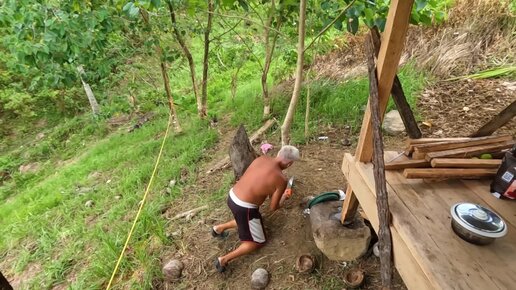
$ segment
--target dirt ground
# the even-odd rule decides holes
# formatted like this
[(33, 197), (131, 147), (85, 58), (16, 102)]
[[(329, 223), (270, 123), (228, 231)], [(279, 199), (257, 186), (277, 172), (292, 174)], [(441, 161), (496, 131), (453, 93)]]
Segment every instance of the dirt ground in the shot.
[[(467, 80), (450, 82), (442, 81), (428, 88), (423, 92), (418, 100), (418, 106), (424, 121), (429, 123), (431, 127), (423, 125), (421, 127), (424, 137), (460, 137), (467, 136), (473, 133), (516, 99), (516, 82), (511, 82), (493, 79), (495, 80)], [(516, 135), (516, 119), (514, 119), (495, 132), (495, 134), (503, 134)]]
[[(342, 277), (350, 268), (360, 268), (366, 272), (366, 280), (362, 289), (377, 289), (380, 282), (379, 267), (379, 259), (371, 254), (355, 262), (341, 263), (328, 260), (316, 247), (311, 230), (309, 217), (302, 214), (305, 206), (304, 197), (338, 189), (345, 190), (346, 182), (340, 169), (342, 156), (346, 151), (355, 149), (342, 145), (344, 130), (333, 129), (323, 133), (330, 137), (328, 141), (315, 141), (299, 148), (303, 158), (287, 170), (287, 174), (296, 178), (294, 195), (281, 210), (272, 213), (268, 208), (268, 201), (261, 207), (268, 241), (266, 245), (256, 252), (233, 261), (228, 267), (226, 272), (222, 274), (217, 273), (213, 265), (215, 258), (239, 246), (238, 234), (233, 230), (225, 240), (212, 238), (209, 231), (212, 225), (231, 219), (231, 214), (225, 203), (225, 199), (217, 202), (214, 210), (208, 213), (201, 214), (190, 221), (181, 221), (170, 226), (171, 231), (180, 228), (182, 236), (169, 251), (169, 255), (163, 260), (174, 257), (182, 260), (185, 264), (182, 280), (166, 285), (157, 283), (155, 288), (166, 289), (250, 289), (250, 277), (255, 268), (264, 267), (270, 274), (270, 282), (267, 289), (345, 289)], [(316, 257), (318, 264), (317, 269), (311, 274), (299, 274), (295, 268), (296, 257), (303, 254), (311, 254)], [(205, 170), (200, 170), (197, 193), (220, 187), (221, 171), (206, 176)], [(224, 136), (217, 148), (226, 148), (232, 133), (224, 132)], [(402, 280), (396, 272), (394, 281), (395, 289), (405, 289)], [(178, 204), (188, 204), (190, 199), (198, 199), (195, 195), (185, 194), (183, 200)], [(219, 159), (216, 153), (221, 151), (214, 149), (214, 161)], [(165, 214), (172, 215), (182, 210), (177, 209)]]

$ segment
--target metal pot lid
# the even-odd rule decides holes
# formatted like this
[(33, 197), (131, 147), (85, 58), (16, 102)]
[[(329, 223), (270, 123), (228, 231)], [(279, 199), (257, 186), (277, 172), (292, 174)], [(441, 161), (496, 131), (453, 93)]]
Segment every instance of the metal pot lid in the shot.
[(477, 204), (469, 203), (458, 203), (451, 207), (452, 218), (464, 228), (474, 233), (485, 237), (498, 238), (507, 234), (507, 228), (505, 222), (497, 214), (490, 210)]

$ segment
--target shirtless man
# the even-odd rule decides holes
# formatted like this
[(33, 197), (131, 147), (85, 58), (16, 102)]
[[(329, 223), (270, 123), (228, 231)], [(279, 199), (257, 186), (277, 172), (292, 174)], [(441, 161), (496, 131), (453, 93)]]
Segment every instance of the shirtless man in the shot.
[(228, 222), (214, 226), (211, 233), (215, 237), (222, 237), (226, 236), (225, 230), (237, 227), (241, 244), (237, 249), (223, 256), (216, 259), (215, 264), (216, 269), (220, 272), (224, 272), (227, 263), (236, 258), (249, 253), (263, 246), (266, 241), (266, 237), (263, 226), (262, 219), (259, 209), (267, 197), (270, 197), (270, 208), (273, 212), (283, 205), (283, 202), (288, 198), (290, 193), (285, 191), (287, 184), (287, 178), (281, 171), (291, 166), (293, 162), (299, 159), (299, 150), (292, 146), (288, 145), (282, 147), (275, 158), (267, 156), (262, 156), (254, 160), (241, 178), (230, 191), (227, 203), (235, 218)]

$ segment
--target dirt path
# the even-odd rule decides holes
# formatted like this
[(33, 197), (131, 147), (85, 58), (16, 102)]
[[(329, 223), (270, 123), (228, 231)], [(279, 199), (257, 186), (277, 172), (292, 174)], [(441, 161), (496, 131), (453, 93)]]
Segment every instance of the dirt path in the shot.
[[(352, 148), (344, 147), (336, 137), (339, 132), (334, 132), (330, 142), (316, 142), (300, 147), (303, 159), (287, 170), (287, 175), (296, 177), (295, 193), (285, 207), (272, 214), (269, 210), (267, 201), (261, 209), (263, 214), (268, 241), (266, 246), (254, 253), (236, 260), (229, 265), (226, 273), (218, 274), (212, 265), (215, 258), (233, 249), (239, 245), (238, 235), (233, 230), (225, 240), (213, 239), (208, 231), (212, 225), (232, 218), (224, 200), (215, 202), (211, 211), (199, 216), (188, 222), (181, 221), (172, 226), (171, 229), (182, 228), (182, 239), (175, 241), (175, 247), (168, 250), (167, 258), (177, 257), (186, 263), (183, 278), (175, 283), (158, 287), (166, 289), (249, 289), (251, 272), (260, 267), (267, 269), (272, 276), (268, 289), (341, 289), (345, 286), (342, 281), (343, 274), (352, 266), (362, 268), (368, 274), (363, 289), (376, 289), (379, 284), (379, 260), (373, 256), (351, 263), (341, 263), (330, 261), (322, 255), (315, 245), (311, 231), (309, 217), (303, 216), (304, 203), (303, 198), (323, 192), (345, 188), (346, 183), (340, 169), (343, 153)], [(311, 274), (298, 274), (294, 267), (297, 256), (306, 253), (314, 255), (319, 263), (317, 270)], [(224, 173), (220, 172), (207, 176), (200, 169), (199, 184), (203, 192), (210, 192), (209, 188), (216, 190)], [(229, 143), (226, 135), (215, 150), (221, 149)], [(397, 289), (405, 288), (396, 273), (395, 284)], [(198, 196), (191, 196), (183, 199), (181, 204), (188, 204), (188, 199), (198, 200)]]

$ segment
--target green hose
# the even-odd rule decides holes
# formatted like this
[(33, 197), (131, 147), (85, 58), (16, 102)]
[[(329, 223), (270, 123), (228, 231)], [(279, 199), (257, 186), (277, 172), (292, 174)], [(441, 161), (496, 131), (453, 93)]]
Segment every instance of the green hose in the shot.
[(320, 194), (314, 198), (308, 203), (307, 208), (309, 208), (309, 209), (313, 206), (320, 203), (330, 201), (335, 201), (340, 199), (340, 194), (337, 192), (325, 192)]

